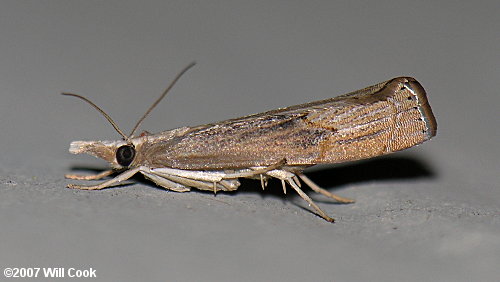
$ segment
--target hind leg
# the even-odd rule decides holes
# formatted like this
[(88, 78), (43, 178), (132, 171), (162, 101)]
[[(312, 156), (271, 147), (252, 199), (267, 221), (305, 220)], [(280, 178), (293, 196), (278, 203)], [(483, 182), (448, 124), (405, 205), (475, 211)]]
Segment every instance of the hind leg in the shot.
[(336, 195), (320, 187), (311, 180), (308, 177), (301, 173), (297, 173), (297, 176), (314, 191), (318, 193), (320, 193), (337, 201), (344, 204), (356, 202), (352, 199), (346, 198), (339, 196)]

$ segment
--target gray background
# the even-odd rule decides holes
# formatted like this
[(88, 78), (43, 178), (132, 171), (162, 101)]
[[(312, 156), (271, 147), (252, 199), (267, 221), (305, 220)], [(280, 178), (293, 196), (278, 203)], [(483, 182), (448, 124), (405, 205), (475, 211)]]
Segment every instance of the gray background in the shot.
[[(320, 1), (162, 1), (0, 1), (0, 267), (67, 267), (96, 269), (97, 281), (261, 281), (497, 281), (500, 276), (499, 157), (499, 95), (500, 6), (498, 1), (397, 1), (372, 3)], [(279, 182), (263, 193), (258, 182), (246, 181), (237, 193), (176, 193), (164, 191), (138, 177), (138, 184), (99, 191), (77, 191), (64, 188), (71, 181), (63, 179), (64, 173), (106, 168), (106, 164), (89, 156), (71, 156), (67, 151), (70, 141), (120, 138), (97, 112), (79, 100), (58, 95), (62, 90), (83, 94), (104, 108), (127, 132), (180, 69), (194, 59), (199, 63), (179, 83), (140, 128), (151, 132), (221, 120), (280, 107), (332, 97), (401, 75), (415, 76), (425, 87), (438, 122), (438, 137), (418, 147), (386, 157), (344, 165), (315, 167), (308, 175), (319, 184), (340, 195), (357, 199), (353, 205), (339, 205), (308, 191), (326, 212), (338, 220), (331, 225), (309, 211), (306, 204), (291, 191), (283, 196)]]

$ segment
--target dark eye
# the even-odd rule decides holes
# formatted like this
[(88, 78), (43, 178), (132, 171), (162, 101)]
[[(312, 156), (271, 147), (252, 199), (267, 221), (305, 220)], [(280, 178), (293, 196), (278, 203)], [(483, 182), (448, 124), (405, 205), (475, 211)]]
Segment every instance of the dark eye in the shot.
[(133, 160), (135, 156), (135, 149), (133, 146), (129, 145), (124, 145), (120, 147), (119, 147), (116, 152), (116, 156), (117, 162), (121, 165), (125, 167), (130, 165)]

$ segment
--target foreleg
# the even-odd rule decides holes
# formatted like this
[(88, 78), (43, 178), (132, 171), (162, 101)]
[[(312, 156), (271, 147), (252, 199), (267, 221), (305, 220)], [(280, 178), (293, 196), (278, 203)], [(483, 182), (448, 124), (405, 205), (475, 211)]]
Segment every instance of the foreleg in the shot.
[(126, 180), (130, 178), (138, 172), (140, 171), (140, 167), (130, 169), (120, 174), (114, 178), (97, 185), (89, 186), (70, 184), (67, 185), (68, 188), (76, 189), (89, 190), (98, 190), (119, 184), (121, 182)]
[(80, 180), (98, 180), (108, 176), (114, 173), (116, 171), (114, 170), (107, 170), (100, 173), (93, 175), (87, 175), (71, 174), (67, 174), (66, 173), (65, 178), (69, 179)]

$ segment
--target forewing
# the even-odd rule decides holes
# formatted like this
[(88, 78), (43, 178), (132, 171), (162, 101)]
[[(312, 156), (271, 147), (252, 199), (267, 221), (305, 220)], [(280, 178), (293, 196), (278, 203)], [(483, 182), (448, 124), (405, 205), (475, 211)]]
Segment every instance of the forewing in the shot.
[(180, 136), (150, 145), (144, 152), (150, 165), (158, 167), (165, 166), (184, 169), (224, 169), (271, 165), (285, 159), (287, 164), (293, 166), (305, 166), (323, 163), (335, 163), (377, 156), (411, 147), (429, 139), (436, 134), (436, 122), (426, 98), (425, 92), (419, 83), (412, 78), (398, 78), (347, 94), (326, 100), (314, 102), (192, 128)]

